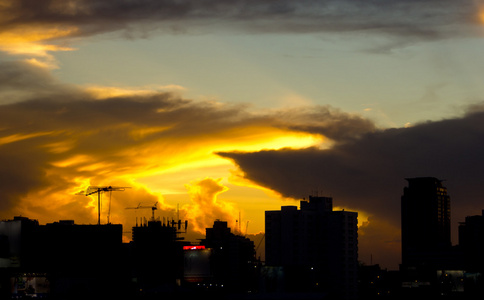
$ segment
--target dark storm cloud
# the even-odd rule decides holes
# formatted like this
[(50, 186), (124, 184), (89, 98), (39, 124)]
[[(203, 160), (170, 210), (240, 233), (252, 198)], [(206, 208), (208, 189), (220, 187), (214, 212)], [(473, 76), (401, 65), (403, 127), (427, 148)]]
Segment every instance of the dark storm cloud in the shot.
[(360, 260), (368, 263), (372, 255), (375, 262), (395, 270), (400, 260), (400, 198), (407, 183), (404, 179), (416, 177), (436, 177), (443, 180), (452, 201), (452, 231), (453, 242), (457, 243), (457, 234), (458, 222), (462, 222), (469, 215), (480, 215), (484, 205), (481, 189), (484, 183), (484, 111), (482, 106), (474, 106), (464, 117), (436, 122), (423, 123), (411, 128), (404, 128), (368, 131), (357, 138), (340, 140), (330, 149), (309, 148), (301, 150), (287, 149), (246, 153), (218, 153), (223, 157), (231, 159), (238, 165), (247, 179), (290, 198), (301, 199), (317, 191), (321, 195), (333, 197), (334, 205), (360, 212), (359, 248)]
[(10, 0), (3, 8), (4, 12), (0, 27), (6, 30), (24, 25), (73, 26), (81, 28), (77, 34), (84, 35), (121, 30), (152, 30), (156, 28), (166, 30), (189, 30), (191, 25), (203, 25), (213, 29), (217, 27), (247, 30), (258, 32), (385, 32), (393, 35), (424, 38), (435, 38), (457, 33), (460, 26), (478, 23), (479, 8), (475, 1), (467, 0), (460, 1), (442, 0), (404, 1), (372, 0), (367, 1), (345, 0), (327, 0), (323, 1), (307, 0), (296, 1), (280, 0), (236, 0), (232, 1), (212, 0), (179, 0), (175, 1), (143, 0), (134, 1), (128, 0), (86, 0), (70, 1), (58, 0), (44, 1), (28, 0), (18, 1)]
[(406, 184), (404, 178), (413, 177), (431, 176), (444, 179), (453, 200), (454, 222), (461, 221), (465, 215), (479, 213), (484, 206), (480, 194), (480, 188), (484, 181), (484, 112), (477, 107), (462, 118), (420, 124), (410, 128), (389, 129), (369, 132), (354, 140), (336, 145), (330, 149), (324, 150), (313, 148), (298, 150), (287, 149), (249, 153), (220, 153), (220, 155), (234, 160), (244, 172), (249, 179), (288, 197), (301, 198), (319, 188), (327, 195), (332, 195), (336, 205), (344, 206), (369, 213), (398, 225), (400, 210), (400, 198), (403, 188)]

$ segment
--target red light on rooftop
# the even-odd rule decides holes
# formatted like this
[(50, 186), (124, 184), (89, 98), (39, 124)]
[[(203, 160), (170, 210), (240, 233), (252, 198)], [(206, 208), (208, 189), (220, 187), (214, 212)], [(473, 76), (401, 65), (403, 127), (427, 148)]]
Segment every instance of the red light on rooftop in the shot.
[(197, 245), (195, 246), (183, 246), (183, 250), (198, 250), (205, 249), (205, 246), (201, 245)]

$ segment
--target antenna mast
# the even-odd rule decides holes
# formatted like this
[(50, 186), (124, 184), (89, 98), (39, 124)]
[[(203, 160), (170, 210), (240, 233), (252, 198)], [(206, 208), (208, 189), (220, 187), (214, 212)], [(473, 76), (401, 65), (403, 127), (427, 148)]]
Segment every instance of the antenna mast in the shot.
[[(87, 190), (78, 192), (76, 195), (83, 195), (88, 196), (97, 193), (98, 195), (98, 220), (97, 224), (100, 225), (101, 223), (100, 219), (101, 209), (101, 193), (108, 192), (109, 190), (110, 194), (113, 191), (123, 191), (127, 188), (131, 188), (129, 187), (125, 187), (105, 186), (89, 186)], [(109, 213), (110, 215), (110, 211), (111, 203), (109, 203)], [(109, 222), (109, 214), (108, 216), (108, 224)]]

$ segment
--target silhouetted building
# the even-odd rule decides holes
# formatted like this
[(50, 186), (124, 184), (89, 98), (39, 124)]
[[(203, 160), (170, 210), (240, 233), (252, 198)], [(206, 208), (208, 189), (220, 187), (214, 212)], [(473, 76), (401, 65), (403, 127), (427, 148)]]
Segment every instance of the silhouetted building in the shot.
[(152, 220), (132, 228), (132, 242), (130, 243), (132, 268), (133, 272), (133, 280), (144, 295), (152, 296), (165, 294), (173, 292), (175, 288), (181, 284), (181, 280), (183, 276), (183, 251), (182, 246), (177, 235), (177, 223), (163, 223), (158, 220)]
[(295, 206), (282, 206), (280, 211), (265, 211), (266, 251), (266, 265), (275, 267), (279, 266), (283, 268), (285, 290), (289, 292), (326, 292), (345, 299), (352, 299), (357, 297), (358, 240), (357, 213), (346, 211), (332, 211), (332, 198), (326, 197), (314, 197), (310, 196), (308, 201), (300, 201), (300, 210)]
[(451, 247), (451, 215), (450, 198), (447, 193), (447, 189), (442, 184), (442, 180), (432, 177), (422, 177), (418, 178), (407, 178), (409, 186), (404, 188), (404, 192), (401, 198), (401, 220), (402, 242), (402, 265), (405, 267), (433, 266), (438, 267), (442, 264), (445, 257)]
[(482, 215), (468, 216), (465, 218), (465, 222), (460, 223), (459, 228), (459, 245), (463, 253), (465, 270), (466, 270), (466, 294), (473, 294), (483, 296), (484, 294), (484, 209)]
[(484, 273), (484, 209), (482, 215), (468, 216), (465, 218), (465, 222), (460, 223), (459, 228), (459, 245), (465, 254), (466, 270), (470, 272), (479, 272)]
[(212, 228), (206, 228), (206, 238), (200, 241), (207, 248), (211, 249), (210, 260), (210, 270), (211, 276), (209, 284), (213, 287), (220, 287), (225, 292), (249, 292), (255, 290), (257, 282), (257, 262), (255, 254), (255, 245), (251, 240), (242, 236), (231, 233), (231, 229), (227, 227), (227, 222), (216, 220)]
[(183, 246), (184, 254), (184, 280), (187, 285), (198, 286), (208, 283), (210, 287), (210, 282), (212, 277), (210, 264), (210, 260), (212, 249), (207, 248), (203, 245), (190, 245), (192, 244)]
[(28, 263), (32, 261), (32, 250), (36, 247), (34, 239), (35, 235), (35, 231), (39, 226), (38, 220), (33, 220), (23, 217), (16, 216), (13, 220), (7, 220), (0, 222), (0, 268), (12, 268), (29, 267)]
[(405, 187), (401, 200), (402, 248), (402, 259), (401, 272), (403, 292), (407, 297), (418, 296), (426, 296), (430, 297), (441, 296), (462, 296), (464, 289), (463, 283), (465, 274), (462, 262), (462, 253), (459, 247), (451, 245), (451, 210), (450, 199), (446, 188), (442, 184), (442, 180), (432, 177), (421, 177), (417, 178), (407, 178), (409, 185)]
[(72, 221), (61, 221), (40, 226), (37, 221), (22, 217), (15, 217), (14, 219), (0, 222), (0, 253), (2, 253), (2, 275), (10, 278), (13, 284), (9, 292), (14, 296), (39, 296), (47, 292), (53, 296), (64, 299), (68, 299), (90, 295), (121, 295), (129, 279), (123, 271), (122, 256), (122, 225), (109, 224), (105, 225), (77, 225)]

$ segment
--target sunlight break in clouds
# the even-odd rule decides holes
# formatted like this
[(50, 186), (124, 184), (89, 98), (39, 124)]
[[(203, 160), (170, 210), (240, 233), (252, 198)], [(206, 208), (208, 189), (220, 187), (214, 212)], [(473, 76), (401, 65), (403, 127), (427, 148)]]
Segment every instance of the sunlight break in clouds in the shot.
[[(17, 62), (3, 63), (0, 72), (0, 84), (3, 90), (9, 91), (14, 99), (22, 99), (3, 105), (0, 111), (0, 146), (2, 151), (0, 177), (2, 217), (7, 218), (19, 214), (37, 217), (41, 223), (75, 217), (78, 222), (95, 223), (97, 212), (96, 200), (74, 194), (90, 185), (101, 186), (132, 186), (129, 191), (112, 195), (117, 199), (132, 197), (132, 201), (122, 202), (127, 206), (135, 206), (140, 202), (161, 202), (168, 212), (172, 208), (162, 200), (160, 192), (177, 191), (196, 178), (227, 178), (231, 176), (232, 162), (215, 154), (220, 151), (258, 151), (264, 149), (302, 148), (322, 145), (326, 132), (334, 139), (341, 134), (330, 127), (331, 119), (360, 123), (357, 119), (325, 107), (303, 110), (294, 108), (257, 114), (247, 111), (245, 106), (184, 99), (178, 94), (134, 88), (113, 96), (96, 94), (79, 86), (62, 84), (35, 65)], [(126, 212), (119, 210), (112, 212), (113, 220)], [(305, 120), (311, 120), (311, 131), (305, 130)], [(218, 205), (212, 205), (219, 212), (223, 211)]]

